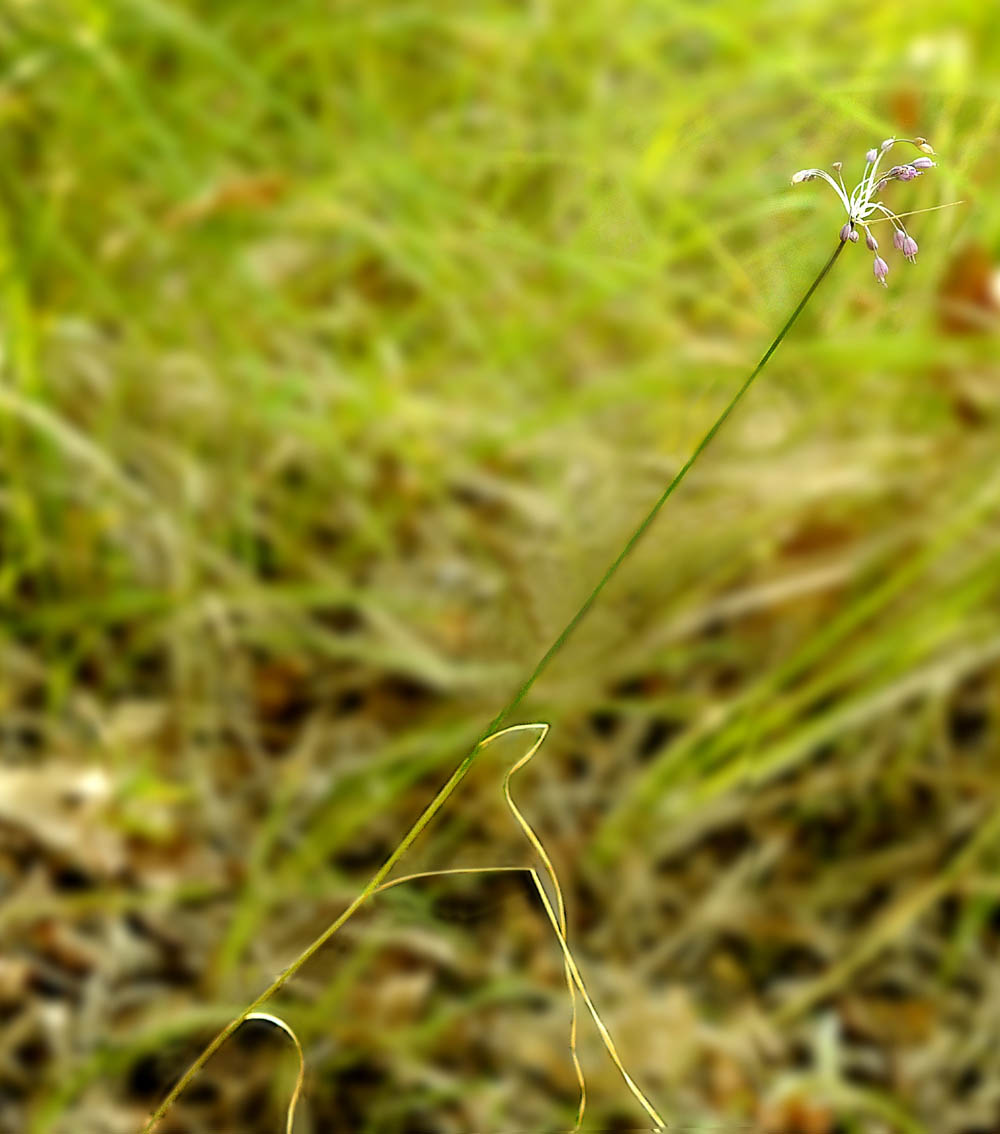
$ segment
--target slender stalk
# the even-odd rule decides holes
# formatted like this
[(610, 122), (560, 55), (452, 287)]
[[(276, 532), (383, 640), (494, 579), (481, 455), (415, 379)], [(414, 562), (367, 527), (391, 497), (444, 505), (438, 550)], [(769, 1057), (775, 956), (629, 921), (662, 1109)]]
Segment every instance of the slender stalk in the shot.
[(380, 887), (390, 872), (453, 793), (468, 772), (486, 739), (494, 734), (522, 701), (589, 612), (598, 598), (654, 521), (666, 502), (676, 490), (750, 388), (797, 320), (843, 250), (845, 242), (841, 241), (750, 374), (705, 434), (638, 526), (582, 604), (511, 699), (483, 731), (476, 743), (391, 854), (349, 906), (250, 1004), (215, 1037), (191, 1065), (151, 1115), (141, 1133), (149, 1134), (186, 1087), (211, 1057), (251, 1015), (259, 1011)]
[(845, 242), (841, 241), (754, 369), (703, 437), (647, 514), (637, 527), (582, 605), (540, 660), (513, 698), (500, 712), (489, 725), (485, 735), (489, 735), (497, 729), (524, 698), (552, 660), (586, 616), (597, 599), (654, 521), (664, 505), (684, 479), (747, 392), (793, 326), (815, 292), (833, 266), (843, 249)]

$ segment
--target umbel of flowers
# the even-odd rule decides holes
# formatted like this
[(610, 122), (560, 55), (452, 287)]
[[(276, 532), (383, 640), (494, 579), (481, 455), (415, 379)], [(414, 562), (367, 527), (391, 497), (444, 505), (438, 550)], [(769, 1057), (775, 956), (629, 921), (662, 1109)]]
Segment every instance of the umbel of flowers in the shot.
[[(918, 249), (917, 242), (909, 235), (899, 217), (878, 199), (878, 193), (891, 181), (911, 182), (936, 164), (929, 155), (933, 155), (933, 149), (924, 138), (906, 139), (889, 138), (882, 142), (880, 147), (867, 150), (863, 176), (849, 194), (842, 176), (842, 162), (833, 163), (836, 179), (822, 169), (805, 169), (793, 174), (792, 185), (819, 178), (825, 180), (833, 189), (845, 208), (847, 220), (840, 230), (840, 241), (857, 243), (859, 239), (858, 227), (864, 229), (867, 248), (874, 254), (873, 273), (877, 281), (885, 287), (889, 266), (879, 254), (879, 244), (867, 224), (878, 213), (893, 224), (893, 245), (910, 263), (914, 262)], [(885, 156), (897, 144), (913, 145), (921, 154), (906, 164), (897, 164), (880, 173), (879, 168)]]

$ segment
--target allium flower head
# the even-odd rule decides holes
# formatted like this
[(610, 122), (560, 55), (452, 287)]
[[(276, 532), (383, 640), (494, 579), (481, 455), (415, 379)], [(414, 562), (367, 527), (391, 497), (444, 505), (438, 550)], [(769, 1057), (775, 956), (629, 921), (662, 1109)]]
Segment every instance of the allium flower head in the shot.
[[(891, 181), (913, 181), (936, 164), (930, 157), (934, 151), (924, 138), (906, 139), (889, 138), (866, 152), (866, 166), (861, 179), (849, 194), (841, 173), (842, 162), (834, 163), (836, 179), (823, 169), (803, 169), (792, 176), (792, 185), (817, 179), (825, 180), (834, 190), (847, 212), (847, 221), (840, 230), (840, 241), (856, 243), (858, 239), (857, 226), (865, 230), (867, 247), (874, 255), (873, 274), (884, 287), (889, 266), (878, 254), (878, 243), (867, 225), (876, 213), (881, 214), (877, 219), (887, 218), (894, 227), (893, 245), (909, 262), (914, 262), (918, 247), (916, 241), (910, 237), (898, 216), (878, 199), (878, 194)], [(895, 165), (880, 174), (879, 167), (883, 158), (893, 146), (902, 143), (915, 146), (922, 154), (910, 163)]]

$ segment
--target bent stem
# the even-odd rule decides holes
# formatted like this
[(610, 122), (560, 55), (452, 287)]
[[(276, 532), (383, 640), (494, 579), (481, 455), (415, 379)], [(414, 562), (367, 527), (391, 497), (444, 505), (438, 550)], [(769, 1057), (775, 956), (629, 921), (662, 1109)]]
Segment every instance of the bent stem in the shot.
[(250, 1016), (258, 1012), (332, 937), (380, 887), (391, 871), (464, 779), (486, 741), (498, 731), (504, 722), (523, 700), (554, 658), (562, 649), (654, 521), (667, 501), (678, 488), (767, 364), (837, 260), (846, 242), (841, 241), (750, 374), (714, 422), (634, 531), (593, 589), (514, 695), (482, 733), (476, 743), (391, 854), (358, 895), (332, 923), (290, 963), (258, 997), (220, 1031), (189, 1067), (151, 1115), (140, 1133), (149, 1134), (208, 1060)]

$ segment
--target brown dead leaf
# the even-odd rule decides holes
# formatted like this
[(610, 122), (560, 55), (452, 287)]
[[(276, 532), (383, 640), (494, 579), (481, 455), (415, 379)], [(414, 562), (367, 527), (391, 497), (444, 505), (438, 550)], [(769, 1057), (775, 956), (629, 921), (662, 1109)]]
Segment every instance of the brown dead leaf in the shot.
[(30, 936), (32, 943), (39, 953), (60, 969), (76, 977), (86, 976), (99, 966), (99, 953), (93, 944), (71, 926), (54, 918), (43, 918), (33, 927)]
[(916, 85), (899, 88), (890, 95), (891, 114), (898, 125), (898, 133), (907, 136), (918, 134), (922, 116), (922, 102), (921, 91)]
[(857, 1033), (867, 1038), (894, 1045), (917, 1044), (927, 1041), (938, 1023), (938, 1013), (930, 1001), (916, 997), (910, 997), (899, 1000), (874, 997), (851, 996), (844, 1001), (841, 1009), (845, 1024)]
[(729, 1052), (713, 1049), (708, 1053), (707, 1070), (709, 1093), (713, 1105), (724, 1113), (731, 1114), (738, 1110), (742, 1110), (752, 1097), (752, 1085), (743, 1067)]
[(113, 793), (111, 779), (105, 770), (98, 767), (84, 768), (61, 762), (52, 762), (40, 767), (0, 769), (0, 821), (30, 836), (50, 854), (78, 865), (91, 874), (106, 877), (116, 873), (124, 865), (124, 850), (120, 837), (105, 818)]
[(22, 958), (0, 956), (0, 1010), (13, 1008), (22, 1002), (27, 993), (31, 974), (31, 967), (27, 961)]
[(761, 1108), (758, 1118), (763, 1134), (831, 1134), (835, 1125), (834, 1116), (826, 1104), (820, 1101), (812, 1101), (799, 1095), (789, 1095), (780, 1099), (764, 1103)]
[[(940, 284), (938, 316), (940, 327), (945, 334), (955, 336), (982, 336), (996, 331), (1000, 325), (1000, 270), (993, 255), (982, 245), (968, 244), (959, 250), (952, 259)], [(1000, 403), (1000, 372), (992, 359), (970, 358), (957, 363), (949, 362), (934, 369), (934, 378), (950, 399), (956, 418), (964, 424), (972, 426), (980, 425), (994, 415)]]
[(1000, 313), (1000, 271), (992, 254), (980, 244), (970, 243), (959, 249), (952, 258), (939, 287), (939, 323), (946, 334), (959, 335), (983, 333), (996, 330)]
[(235, 177), (208, 188), (193, 199), (178, 206), (167, 215), (165, 222), (169, 228), (184, 227), (199, 223), (213, 216), (228, 212), (251, 212), (267, 209), (282, 199), (288, 189), (288, 179), (284, 174), (269, 172)]

